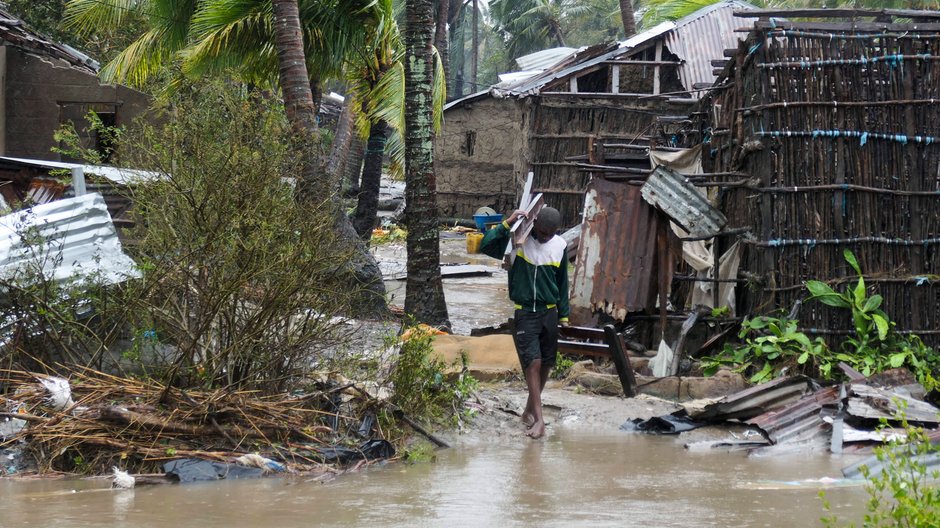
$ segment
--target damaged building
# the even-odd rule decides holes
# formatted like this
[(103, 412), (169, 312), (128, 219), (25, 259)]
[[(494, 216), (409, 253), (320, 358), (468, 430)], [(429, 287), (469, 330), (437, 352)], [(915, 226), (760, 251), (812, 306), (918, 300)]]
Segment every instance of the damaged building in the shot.
[(636, 167), (649, 169), (648, 154), (649, 146), (668, 146), (681, 138), (675, 137), (676, 123), (686, 120), (702, 89), (715, 81), (711, 61), (722, 57), (723, 49), (737, 46), (733, 10), (751, 7), (737, 0), (730, 0), (706, 7), (679, 21), (663, 23), (624, 42), (590, 47), (559, 57), (548, 54), (522, 59), (521, 65), (531, 71), (512, 75), (506, 82), (448, 104), (445, 110), (445, 127), (436, 140), (436, 170), (441, 216), (468, 218), (481, 206), (489, 206), (501, 212), (516, 208), (528, 173), (534, 173), (533, 193), (543, 193), (546, 202), (560, 210), (568, 226), (580, 223), (589, 173), (577, 165), (591, 141), (625, 146), (623, 155)]
[(72, 122), (81, 135), (86, 146), (94, 148), (106, 147), (102, 143), (103, 139), (83, 130), (87, 125), (85, 117), (90, 110), (96, 112), (105, 125), (116, 126), (128, 124), (147, 110), (150, 102), (148, 95), (124, 86), (104, 84), (98, 78), (98, 63), (72, 47), (54, 42), (29, 28), (20, 20), (7, 11), (0, 9), (0, 156), (68, 161), (50, 150), (56, 145), (52, 134), (61, 125)]

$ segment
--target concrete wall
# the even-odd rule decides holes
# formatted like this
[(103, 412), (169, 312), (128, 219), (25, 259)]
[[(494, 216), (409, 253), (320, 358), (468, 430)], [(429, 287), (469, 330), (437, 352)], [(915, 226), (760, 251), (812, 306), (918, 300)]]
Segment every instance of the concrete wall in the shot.
[[(6, 72), (4, 98), (6, 107), (5, 118), (4, 142), (0, 142), (0, 155), (55, 160), (61, 157), (50, 150), (54, 145), (53, 134), (63, 120), (63, 116), (83, 115), (80, 109), (85, 107), (93, 109), (115, 108), (117, 125), (128, 124), (147, 109), (150, 101), (147, 95), (122, 86), (100, 84), (96, 75), (71, 67), (66, 63), (55, 59), (33, 55), (6, 45)], [(77, 128), (81, 128), (85, 123), (75, 123)]]
[(519, 101), (511, 99), (496, 99), (487, 97), (463, 104), (445, 111), (443, 128), (436, 138), (435, 165), (439, 207), (443, 217), (470, 218), (479, 207), (491, 206), (499, 213), (506, 214), (516, 207), (516, 183), (519, 177), (514, 171), (514, 162), (522, 145), (521, 136), (522, 119)]

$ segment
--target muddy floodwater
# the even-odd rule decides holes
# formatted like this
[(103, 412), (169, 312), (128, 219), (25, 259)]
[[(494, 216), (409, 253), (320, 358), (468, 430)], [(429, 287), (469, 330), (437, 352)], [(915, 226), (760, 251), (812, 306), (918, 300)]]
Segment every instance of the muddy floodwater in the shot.
[(493, 442), (481, 440), (438, 452), (436, 462), (415, 464), (394, 463), (341, 476), (327, 482), (307, 482), (297, 479), (271, 479), (144, 487), (123, 491), (107, 490), (107, 481), (0, 481), (0, 526), (77, 527), (248, 527), (373, 526), (483, 527), (492, 526), (795, 527), (818, 526), (823, 512), (817, 493), (824, 485), (835, 510), (843, 520), (860, 520), (866, 497), (863, 487), (818, 483), (821, 477), (836, 477), (849, 458), (825, 454), (750, 458), (739, 453), (689, 452), (675, 439), (604, 430), (567, 429), (558, 425), (543, 442), (505, 436)]

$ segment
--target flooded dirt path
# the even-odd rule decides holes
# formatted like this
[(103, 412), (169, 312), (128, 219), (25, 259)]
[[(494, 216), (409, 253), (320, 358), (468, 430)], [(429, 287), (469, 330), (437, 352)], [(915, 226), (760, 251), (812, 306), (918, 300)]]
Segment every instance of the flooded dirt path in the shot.
[[(125, 491), (106, 490), (107, 481), (0, 481), (0, 526), (18, 526), (174, 528), (184, 526), (216, 527), (383, 526), (625, 526), (674, 527), (714, 526), (765, 527), (818, 526), (823, 512), (817, 493), (823, 484), (802, 481), (837, 476), (846, 459), (825, 454), (754, 458), (735, 453), (685, 451), (676, 438), (560, 426), (547, 440), (535, 442), (509, 436), (491, 441), (481, 438), (437, 453), (436, 463), (391, 464), (346, 475), (325, 483), (288, 479), (274, 479), (144, 487)], [(859, 521), (866, 497), (862, 487), (832, 487), (827, 493), (841, 519)]]

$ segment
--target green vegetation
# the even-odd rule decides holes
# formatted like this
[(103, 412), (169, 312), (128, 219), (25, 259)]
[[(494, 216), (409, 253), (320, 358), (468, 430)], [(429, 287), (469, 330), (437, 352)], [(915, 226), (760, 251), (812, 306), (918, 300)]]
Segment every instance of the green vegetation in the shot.
[(444, 361), (434, 356), (432, 344), (433, 334), (422, 327), (413, 327), (401, 345), (399, 355), (389, 378), (393, 389), (390, 401), (398, 408), (412, 416), (423, 417), (433, 421), (439, 421), (452, 414), (458, 421), (471, 415), (465, 413), (462, 408), (464, 403), (477, 387), (477, 381), (466, 372), (466, 356), (461, 358), (463, 368), (455, 378), (449, 379), (446, 373), (447, 366)]
[(784, 373), (800, 373), (824, 379), (832, 379), (840, 373), (836, 367), (842, 361), (867, 376), (891, 368), (906, 366), (928, 390), (940, 389), (940, 383), (935, 377), (940, 368), (940, 356), (917, 336), (902, 334), (895, 330), (896, 325), (880, 308), (883, 298), (877, 294), (869, 295), (857, 260), (851, 251), (845, 250), (844, 257), (858, 276), (854, 284), (849, 283), (841, 293), (821, 281), (807, 281), (809, 299), (831, 307), (848, 310), (854, 324), (854, 334), (843, 341), (837, 350), (832, 350), (822, 338), (811, 339), (804, 333), (799, 331), (795, 320), (763, 316), (745, 319), (738, 337), (745, 342), (739, 346), (726, 345), (723, 351), (715, 356), (702, 359), (705, 375), (711, 375), (722, 366), (729, 366), (749, 376), (752, 383), (761, 383)]
[[(876, 458), (883, 468), (879, 473), (872, 472), (870, 468), (862, 467), (862, 475), (867, 480), (866, 487), (869, 497), (862, 526), (866, 528), (887, 528), (891, 527), (918, 528), (940, 528), (940, 470), (928, 468), (924, 461), (925, 457), (940, 454), (940, 446), (932, 444), (922, 428), (913, 427), (902, 417), (902, 424), (907, 434), (904, 441), (892, 441), (888, 445), (875, 448)], [(842, 523), (833, 513), (824, 493), (820, 492), (824, 510), (830, 514), (822, 519), (824, 527), (856, 526)]]
[[(128, 164), (153, 171), (157, 177), (131, 187), (136, 226), (126, 233), (132, 242), (125, 248), (138, 265), (143, 278), (105, 289), (94, 277), (60, 284), (43, 275), (43, 264), (62, 255), (43, 253), (44, 241), (25, 227), (22, 236), (34, 256), (3, 284), (9, 294), (0, 310), (19, 321), (13, 334), (22, 336), (3, 352), (4, 366), (67, 363), (113, 369), (102, 362), (110, 345), (127, 332), (136, 337), (124, 360), (138, 361), (154, 377), (182, 386), (201, 387), (231, 386), (281, 391), (316, 366), (322, 350), (333, 347), (340, 338), (333, 317), (346, 310), (358, 284), (344, 265), (350, 255), (337, 247), (330, 219), (332, 197), (324, 192), (316, 204), (297, 199), (293, 184), (302, 160), (292, 155), (298, 148), (315, 153), (323, 146), (295, 136), (278, 103), (257, 93), (221, 81), (181, 89), (171, 103), (159, 110), (164, 114), (160, 125), (144, 124), (126, 131), (109, 131), (120, 136)], [(75, 131), (65, 128), (58, 135), (65, 148), (81, 154)]]

